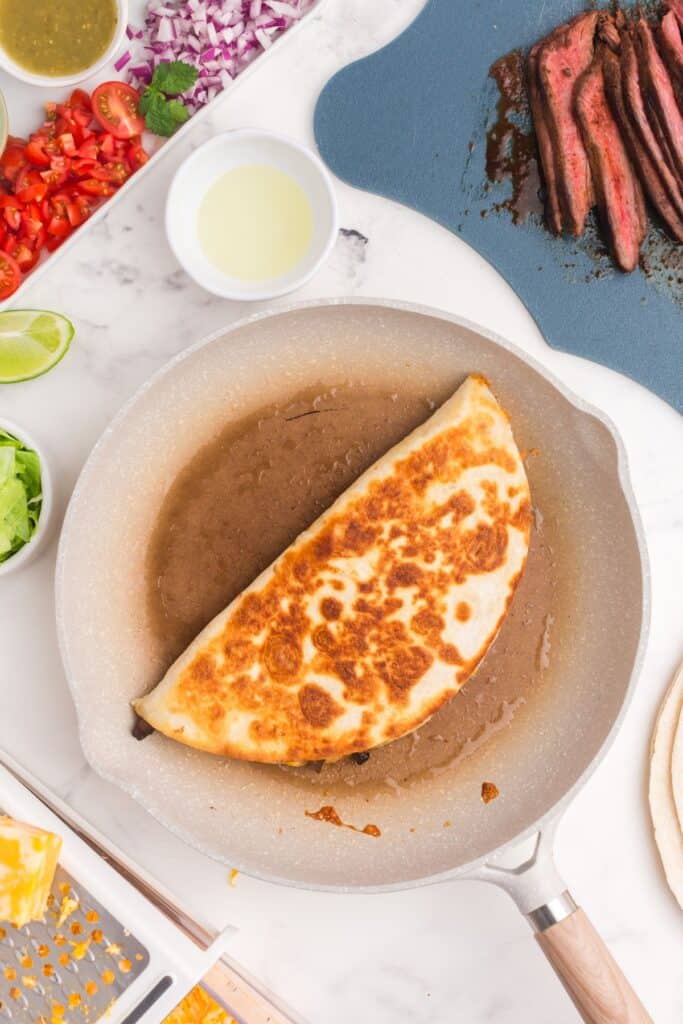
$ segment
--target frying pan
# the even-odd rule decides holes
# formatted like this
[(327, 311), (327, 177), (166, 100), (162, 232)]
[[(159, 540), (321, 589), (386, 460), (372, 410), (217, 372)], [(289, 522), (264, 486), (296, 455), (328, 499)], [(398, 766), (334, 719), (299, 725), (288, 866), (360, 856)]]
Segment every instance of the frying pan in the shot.
[[(370, 893), (469, 877), (497, 884), (513, 898), (586, 1022), (647, 1022), (648, 1016), (553, 866), (552, 839), (560, 813), (596, 767), (619, 727), (642, 660), (649, 610), (647, 555), (621, 443), (611, 423), (514, 346), (452, 315), (393, 302), (343, 300), (297, 306), (243, 321), (183, 352), (149, 381), (115, 418), (94, 449), (75, 488), (63, 528), (57, 567), (57, 613), (61, 652), (76, 705), (84, 753), (99, 774), (123, 787), (170, 829), (200, 850), (256, 877), (302, 887)], [(155, 684), (165, 666), (149, 625), (144, 560), (163, 498), (179, 470), (228, 423), (314, 385), (328, 387), (353, 382), (393, 392), (418, 391), (436, 403), (446, 398), (470, 371), (484, 373), (511, 419), (519, 447), (530, 451), (527, 464), (540, 538), (550, 557), (545, 575), (553, 578), (550, 592), (519, 591), (498, 640), (473, 679), (448, 707), (473, 728), (458, 755), (444, 761), (448, 732), (436, 715), (416, 750), (428, 749), (431, 760), (411, 770), (412, 747), (376, 752), (351, 780), (340, 769), (300, 772), (213, 758), (154, 735), (141, 743), (131, 738), (130, 700)], [(491, 664), (511, 687), (529, 671), (529, 651), (543, 648), (522, 702), (511, 699), (486, 721), (476, 720), (491, 682)], [(305, 816), (323, 804), (333, 804), (344, 822), (378, 824), (380, 839), (333, 827)], [(380, 778), (362, 774), (400, 749), (399, 764)], [(535, 836), (533, 854), (510, 864), (511, 848)], [(481, 799), (482, 781), (495, 781), (501, 795), (487, 806)]]

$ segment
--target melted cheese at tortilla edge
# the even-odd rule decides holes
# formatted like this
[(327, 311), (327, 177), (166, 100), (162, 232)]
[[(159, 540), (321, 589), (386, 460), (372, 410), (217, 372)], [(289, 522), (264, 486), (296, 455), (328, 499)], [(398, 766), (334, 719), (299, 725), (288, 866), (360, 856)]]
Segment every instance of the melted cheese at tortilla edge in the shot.
[(529, 492), (525, 473), (507, 418), (481, 377), (471, 376), (437, 412), (366, 472), (246, 590), (204, 630), (151, 694), (135, 704), (139, 714), (158, 730), (189, 745), (218, 754), (266, 762), (332, 760), (388, 742), (414, 730), (457, 693), (487, 651), (505, 615), (525, 563), (529, 540)]

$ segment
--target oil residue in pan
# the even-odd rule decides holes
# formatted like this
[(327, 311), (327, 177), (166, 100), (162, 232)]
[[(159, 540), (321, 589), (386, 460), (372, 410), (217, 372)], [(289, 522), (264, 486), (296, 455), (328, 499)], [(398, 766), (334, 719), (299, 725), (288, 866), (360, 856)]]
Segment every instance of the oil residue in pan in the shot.
[[(430, 396), (405, 390), (390, 393), (346, 382), (334, 387), (319, 386), (264, 409), (228, 427), (182, 470), (167, 493), (147, 555), (147, 587), (149, 616), (161, 654), (162, 671), (190, 643), (194, 636), (337, 498), (369, 465), (429, 416), (435, 405)], [(541, 686), (548, 645), (552, 642), (553, 552), (546, 539), (541, 515), (537, 512), (527, 567), (499, 635), (479, 669), (458, 696), (413, 734), (371, 752), (369, 758), (298, 768), (255, 766), (255, 771), (282, 771), (296, 787), (338, 790), (355, 786), (402, 788), (428, 773), (439, 774), (493, 740)]]
[(152, 626), (162, 650), (162, 661), (169, 665), (201, 629), (263, 570), (371, 464), (430, 414), (434, 404), (419, 394), (382, 393), (359, 385), (344, 384), (330, 388), (313, 388), (265, 408), (228, 427), (200, 451), (176, 478), (165, 498), (149, 548), (147, 561), (148, 605)]

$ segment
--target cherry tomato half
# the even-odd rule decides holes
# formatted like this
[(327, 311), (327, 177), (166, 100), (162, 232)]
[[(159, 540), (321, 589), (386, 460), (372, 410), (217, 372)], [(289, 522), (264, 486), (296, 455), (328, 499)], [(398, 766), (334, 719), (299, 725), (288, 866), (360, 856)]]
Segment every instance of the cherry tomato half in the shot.
[(118, 139), (128, 139), (141, 133), (144, 127), (144, 119), (138, 112), (139, 94), (135, 89), (123, 82), (111, 81), (100, 85), (94, 92), (92, 98), (92, 104), (94, 116), (103, 129)]
[(18, 264), (14, 258), (5, 252), (0, 252), (0, 301), (8, 298), (18, 288), (21, 278), (21, 270)]

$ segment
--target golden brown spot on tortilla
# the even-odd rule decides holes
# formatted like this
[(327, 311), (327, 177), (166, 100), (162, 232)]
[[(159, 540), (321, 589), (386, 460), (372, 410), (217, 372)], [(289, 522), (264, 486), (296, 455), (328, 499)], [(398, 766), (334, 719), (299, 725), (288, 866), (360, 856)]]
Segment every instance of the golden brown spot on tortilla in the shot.
[(321, 605), (321, 612), (324, 618), (328, 620), (337, 620), (342, 613), (343, 607), (340, 601), (334, 598), (327, 597), (322, 600)]
[(464, 538), (464, 547), (466, 563), (471, 572), (491, 572), (498, 568), (503, 562), (508, 542), (507, 528), (499, 522), (492, 525), (481, 523)]
[(456, 616), (459, 621), (463, 622), (468, 621), (471, 616), (472, 611), (470, 606), (467, 602), (461, 601), (456, 607)]
[(411, 624), (416, 632), (426, 635), (434, 633), (438, 636), (445, 627), (445, 623), (443, 619), (428, 608), (424, 608), (414, 615)]
[(205, 656), (198, 656), (193, 662), (190, 667), (190, 671), (196, 682), (203, 682), (211, 679), (213, 672), (212, 662)]
[(325, 626), (319, 626), (313, 631), (312, 638), (313, 645), (319, 650), (329, 653), (333, 652), (337, 645), (334, 637), (329, 628)]
[(302, 713), (307, 722), (316, 727), (326, 728), (344, 711), (334, 700), (327, 691), (314, 684), (308, 684), (302, 688), (299, 694), (299, 701)]
[(390, 571), (387, 580), (387, 584), (390, 589), (401, 587), (410, 587), (416, 585), (422, 577), (422, 572), (418, 565), (409, 562), (405, 562), (398, 565)]
[(499, 789), (494, 783), (486, 781), (482, 783), (481, 792), (481, 798), (484, 804), (488, 804), (499, 796)]
[(377, 661), (376, 666), (381, 677), (389, 689), (391, 698), (395, 701), (402, 701), (407, 699), (410, 689), (420, 680), (432, 663), (433, 659), (424, 648), (413, 646), (398, 646), (388, 652), (386, 658)]
[(263, 659), (270, 674), (276, 681), (295, 677), (301, 665), (301, 651), (295, 639), (289, 636), (275, 634), (270, 636), (266, 642), (263, 655)]
[(448, 664), (455, 665), (462, 665), (462, 658), (456, 646), (448, 643), (439, 647), (439, 657)]

